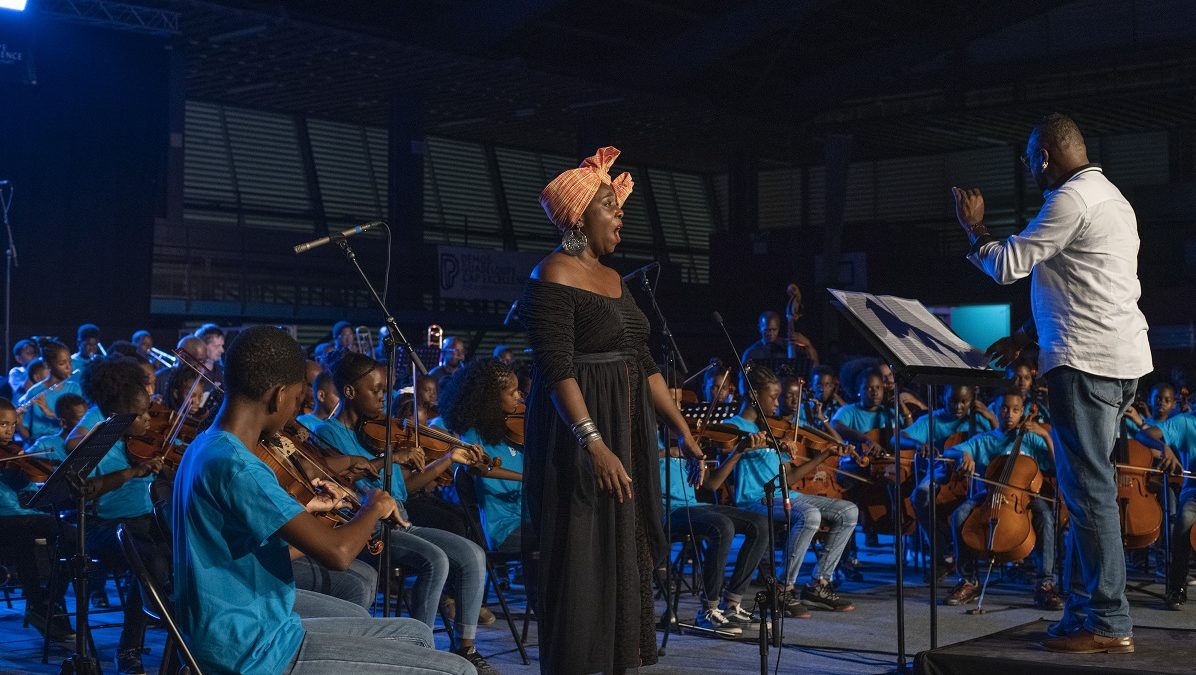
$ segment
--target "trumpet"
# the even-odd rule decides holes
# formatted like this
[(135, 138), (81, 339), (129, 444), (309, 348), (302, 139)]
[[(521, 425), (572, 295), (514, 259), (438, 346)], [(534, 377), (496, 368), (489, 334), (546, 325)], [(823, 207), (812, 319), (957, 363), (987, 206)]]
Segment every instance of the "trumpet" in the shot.
[(427, 331), (426, 344), (430, 347), (441, 348), (444, 335), (444, 331), (442, 327), (436, 324), (428, 325)]
[(367, 326), (358, 326), (354, 328), (355, 344), (355, 351), (372, 358), (374, 353), (374, 341), (371, 329)]
[(109, 354), (102, 343), (97, 341), (96, 345), (98, 349), (99, 354), (101, 357), (105, 357)]
[(156, 360), (165, 367), (172, 368), (178, 364), (178, 357), (155, 347), (151, 347), (148, 354), (151, 358)]

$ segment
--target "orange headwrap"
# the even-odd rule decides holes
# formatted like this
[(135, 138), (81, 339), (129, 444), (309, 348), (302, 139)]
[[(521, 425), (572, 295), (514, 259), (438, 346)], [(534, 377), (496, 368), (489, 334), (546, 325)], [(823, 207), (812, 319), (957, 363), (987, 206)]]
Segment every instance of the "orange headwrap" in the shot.
[(580, 223), (582, 215), (602, 184), (610, 185), (614, 191), (618, 205), (622, 206), (632, 191), (634, 183), (629, 173), (624, 172), (612, 180), (608, 172), (621, 152), (617, 148), (609, 146), (598, 149), (594, 155), (584, 160), (578, 168), (564, 171), (551, 181), (540, 193), (540, 202), (549, 219), (563, 232)]

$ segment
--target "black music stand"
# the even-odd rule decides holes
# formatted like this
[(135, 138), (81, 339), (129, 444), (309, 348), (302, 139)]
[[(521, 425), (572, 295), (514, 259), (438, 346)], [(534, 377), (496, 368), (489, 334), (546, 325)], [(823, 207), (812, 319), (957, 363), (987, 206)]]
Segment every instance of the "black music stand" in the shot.
[[(987, 380), (995, 382), (1003, 379), (1003, 373), (990, 369), (990, 359), (984, 352), (967, 343), (916, 300), (827, 288), (832, 296), (832, 304), (892, 367), (897, 383), (894, 399), (894, 433), (893, 446), (900, 454), (900, 393), (903, 385), (923, 384), (930, 387), (931, 423), (929, 439), (933, 440), (934, 386), (972, 384)], [(897, 593), (897, 672), (906, 673), (904, 622), (904, 498), (898, 471), (893, 508)], [(930, 538), (931, 579), (929, 593), (931, 648), (937, 647), (937, 538), (933, 529), (938, 526), (935, 502), (935, 468), (932, 464), (929, 471), (931, 533)]]
[(92, 495), (87, 480), (97, 465), (123, 435), (137, 415), (125, 414), (111, 416), (91, 429), (82, 441), (55, 470), (28, 504), (31, 508), (58, 509), (71, 505), (78, 509), (77, 544), (76, 551), (72, 558), (73, 583), (76, 596), (76, 637), (75, 652), (63, 662), (60, 674), (97, 675), (101, 672), (97, 661), (91, 657), (91, 638), (88, 620), (88, 593), (89, 561), (85, 550), (86, 506)]

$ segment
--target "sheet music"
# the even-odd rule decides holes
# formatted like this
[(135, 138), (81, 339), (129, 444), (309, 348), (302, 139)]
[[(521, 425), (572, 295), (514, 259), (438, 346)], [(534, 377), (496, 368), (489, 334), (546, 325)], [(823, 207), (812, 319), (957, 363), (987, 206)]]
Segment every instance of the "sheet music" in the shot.
[(871, 331), (883, 341), (902, 367), (927, 367), (989, 370), (989, 360), (984, 352), (965, 342), (916, 300), (887, 296), (876, 296), (866, 293), (828, 289), (832, 295)]

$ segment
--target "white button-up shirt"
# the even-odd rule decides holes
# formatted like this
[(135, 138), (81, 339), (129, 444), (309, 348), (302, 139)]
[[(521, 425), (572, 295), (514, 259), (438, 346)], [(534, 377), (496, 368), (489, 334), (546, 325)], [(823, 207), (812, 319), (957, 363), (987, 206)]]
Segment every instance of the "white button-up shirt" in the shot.
[(1003, 286), (1032, 274), (1031, 303), (1040, 346), (1040, 368), (1043, 373), (1064, 365), (1093, 375), (1123, 379), (1139, 378), (1153, 370), (1145, 318), (1136, 304), (1142, 293), (1136, 270), (1139, 245), (1135, 213), (1129, 203), (1096, 165), (1082, 169), (1049, 194), (1038, 215), (1022, 232), (1003, 241), (987, 242), (967, 258)]

